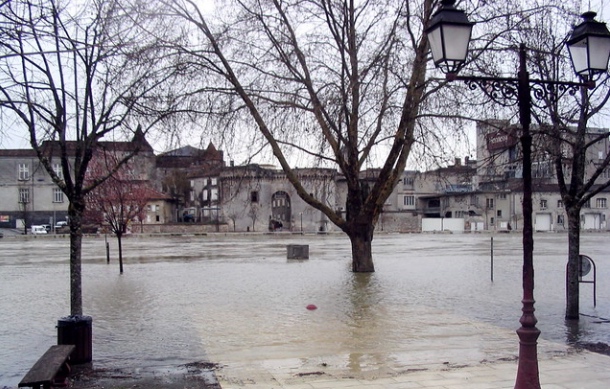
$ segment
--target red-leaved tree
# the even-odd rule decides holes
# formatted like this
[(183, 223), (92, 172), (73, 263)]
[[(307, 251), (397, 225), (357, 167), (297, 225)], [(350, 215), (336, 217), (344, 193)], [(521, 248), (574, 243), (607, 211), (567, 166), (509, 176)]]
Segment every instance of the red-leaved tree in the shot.
[[(92, 222), (96, 222), (105, 226), (117, 237), (119, 252), (120, 273), (123, 274), (122, 241), (122, 237), (128, 230), (128, 226), (133, 222), (142, 221), (146, 213), (146, 207), (151, 194), (147, 180), (141, 180), (132, 168), (132, 161), (123, 166), (87, 195), (87, 219)], [(97, 154), (93, 159), (88, 172), (88, 180), (94, 180), (107, 175), (109, 170), (123, 157), (116, 153), (105, 151)]]

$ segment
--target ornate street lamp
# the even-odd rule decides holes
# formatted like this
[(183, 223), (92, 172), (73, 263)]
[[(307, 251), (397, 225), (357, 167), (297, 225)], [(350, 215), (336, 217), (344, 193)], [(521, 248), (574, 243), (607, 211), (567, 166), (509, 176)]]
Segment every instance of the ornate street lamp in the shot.
[(478, 88), (494, 101), (506, 106), (515, 105), (519, 106), (519, 118), (522, 131), (520, 140), (523, 154), (523, 283), (522, 315), (520, 319), (521, 326), (517, 331), (520, 343), (518, 368), (515, 389), (540, 389), (537, 350), (537, 342), (540, 332), (536, 327), (537, 320), (534, 314), (534, 293), (532, 198), (531, 155), (532, 138), (530, 133), (532, 93), (537, 100), (557, 100), (567, 92), (574, 95), (580, 87), (592, 88), (598, 76), (607, 71), (608, 61), (610, 54), (610, 33), (604, 24), (594, 20), (595, 13), (589, 12), (582, 15), (584, 21), (574, 28), (571, 38), (567, 43), (574, 68), (582, 83), (538, 80), (531, 80), (527, 69), (525, 45), (521, 44), (519, 52), (520, 64), (517, 78), (507, 78), (456, 76), (466, 59), (468, 45), (472, 26), (463, 11), (455, 10), (455, 0), (443, 0), (441, 7), (433, 16), (426, 31), (435, 65), (445, 72), (448, 80), (463, 80), (472, 89)]
[(584, 81), (595, 81), (599, 76), (607, 71), (610, 54), (610, 34), (604, 23), (598, 22), (594, 20), (596, 12), (587, 12), (582, 15), (584, 21), (573, 29), (573, 33), (569, 41), (566, 42), (575, 71)]
[(430, 22), (430, 26), (425, 31), (429, 41), (435, 65), (448, 75), (457, 74), (465, 62), (468, 50), (468, 45), (471, 38), (471, 34), (474, 23), (469, 22), (465, 12), (454, 7), (455, 0), (443, 0), (441, 8), (434, 14)]

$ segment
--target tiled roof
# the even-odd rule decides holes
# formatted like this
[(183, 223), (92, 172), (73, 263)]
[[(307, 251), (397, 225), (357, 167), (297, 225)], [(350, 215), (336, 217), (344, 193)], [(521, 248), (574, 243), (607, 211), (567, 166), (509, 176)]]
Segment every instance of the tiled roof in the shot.
[(37, 156), (34, 150), (32, 149), (0, 149), (0, 157), (10, 157), (23, 158), (32, 157), (36, 158)]

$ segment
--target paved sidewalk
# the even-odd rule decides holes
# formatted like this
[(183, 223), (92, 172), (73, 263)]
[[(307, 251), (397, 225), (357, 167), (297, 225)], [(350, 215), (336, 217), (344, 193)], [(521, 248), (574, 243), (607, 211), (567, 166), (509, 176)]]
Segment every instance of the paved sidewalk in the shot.
[[(222, 389), (235, 389), (239, 388), (256, 389), (327, 389), (350, 388), (381, 389), (412, 389), (417, 388), (454, 389), (462, 388), (475, 389), (514, 389), (517, 361), (498, 361), (496, 362), (485, 362), (472, 366), (454, 366), (450, 365), (440, 368), (423, 368), (390, 373), (377, 377), (363, 375), (358, 378), (338, 375), (334, 372), (328, 372), (323, 366), (317, 372), (297, 373), (286, 370), (274, 369), (255, 372), (249, 369), (226, 367), (216, 373)], [(545, 389), (606, 389), (610, 387), (610, 357), (586, 351), (568, 351), (567, 354), (540, 360), (539, 365), (541, 386)]]
[[(445, 315), (442, 329), (436, 336), (410, 342), (407, 350), (404, 345), (396, 349), (380, 350), (368, 354), (352, 349), (337, 351), (336, 355), (296, 355), (278, 351), (275, 360), (264, 356), (256, 350), (243, 350), (239, 353), (210, 356), (220, 366), (216, 371), (216, 378), (222, 389), (339, 389), (343, 388), (392, 389), (432, 388), (439, 389), (513, 389), (517, 370), (518, 338), (514, 331), (479, 322), (467, 321), (451, 315)], [(564, 344), (539, 339), (538, 344), (540, 383), (544, 389), (610, 389), (610, 356), (570, 347)]]

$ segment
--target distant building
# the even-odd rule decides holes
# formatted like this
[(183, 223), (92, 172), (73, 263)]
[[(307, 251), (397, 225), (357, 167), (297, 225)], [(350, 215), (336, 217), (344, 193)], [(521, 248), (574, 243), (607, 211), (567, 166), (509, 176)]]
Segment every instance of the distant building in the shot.
[[(32, 225), (45, 224), (55, 225), (57, 221), (67, 221), (68, 200), (60, 189), (52, 180), (50, 176), (39, 161), (33, 149), (5, 150), (0, 149), (0, 228), (17, 228), (21, 229)], [(99, 142), (98, 155), (108, 150), (117, 153), (129, 152), (138, 149), (139, 151), (134, 164), (137, 170), (136, 174), (143, 179), (149, 179), (154, 176), (154, 153), (152, 148), (145, 139), (142, 132), (138, 129), (130, 142)], [(62, 177), (62, 171), (59, 156), (59, 148), (56, 142), (44, 142), (41, 148), (50, 156), (54, 172)], [(69, 158), (74, 158), (76, 142), (67, 142), (67, 150)]]
[[(519, 128), (502, 121), (493, 121), (486, 124), (480, 124), (477, 128), (477, 169), (478, 191), (485, 204), (485, 229), (521, 229), (523, 221), (521, 205), (523, 197), (522, 180), (523, 171), (521, 150), (518, 135)], [(540, 143), (546, 141), (539, 136), (534, 138), (532, 162), (533, 210), (534, 230), (539, 231), (558, 231), (567, 230), (567, 219), (559, 191), (553, 157), (546, 152)], [(581, 212), (583, 230), (608, 230), (606, 219), (610, 214), (607, 203), (610, 192), (604, 191), (593, 198), (591, 202)], [(586, 177), (590, 177), (610, 150), (609, 129), (590, 128), (587, 133), (590, 140), (601, 136), (602, 140), (595, 143), (595, 147), (588, 149)], [(607, 168), (599, 179), (606, 182), (610, 177), (610, 172)], [(569, 169), (563, 169), (569, 174), (566, 178), (570, 180)], [(571, 163), (568, 158), (563, 163)]]
[[(99, 151), (129, 152), (137, 147), (140, 151), (132, 164), (138, 178), (150, 184), (151, 196), (142, 225), (144, 231), (161, 231), (163, 225), (183, 226), (187, 223), (210, 227), (204, 231), (286, 231), (311, 233), (338, 230), (323, 213), (306, 204), (298, 195), (283, 171), (274, 167), (252, 164), (243, 166), (225, 165), (223, 152), (210, 143), (205, 150), (187, 146), (156, 156), (142, 133), (138, 132), (130, 142), (101, 142)], [(521, 153), (517, 128), (504, 121), (490, 121), (477, 127), (477, 158), (456, 158), (453, 165), (424, 172), (405, 171), (383, 206), (376, 228), (387, 232), (517, 230), (522, 228), (523, 217), (521, 207), (523, 195)], [(67, 217), (67, 199), (42, 168), (33, 150), (0, 150), (0, 227), (17, 228), (34, 224), (53, 224)], [(534, 227), (537, 231), (561, 231), (567, 229), (567, 219), (559, 193), (552, 159), (538, 147), (533, 155)], [(295, 171), (306, 190), (344, 217), (347, 186), (344, 177), (334, 169), (304, 168)], [(582, 211), (583, 230), (608, 230), (608, 199), (610, 191), (599, 193)], [(605, 139), (587, 156), (589, 175), (601, 162), (610, 148), (607, 129), (591, 129), (589, 135)], [(361, 179), (372, 184), (380, 169), (369, 169), (361, 172)], [(610, 170), (604, 170), (601, 180), (609, 180)]]
[[(223, 169), (219, 178), (221, 187), (220, 192), (220, 202), (222, 209), (222, 220), (229, 224), (228, 231), (286, 231), (323, 232), (333, 228), (325, 215), (308, 205), (297, 195), (295, 190), (287, 179), (284, 172), (273, 167), (267, 167), (253, 164), (245, 166), (233, 166)], [(311, 193), (331, 208), (335, 206), (336, 171), (329, 169), (294, 169), (306, 190)]]

